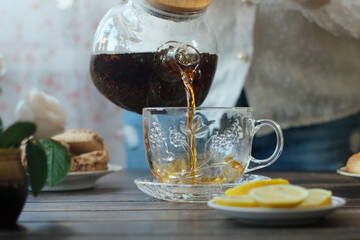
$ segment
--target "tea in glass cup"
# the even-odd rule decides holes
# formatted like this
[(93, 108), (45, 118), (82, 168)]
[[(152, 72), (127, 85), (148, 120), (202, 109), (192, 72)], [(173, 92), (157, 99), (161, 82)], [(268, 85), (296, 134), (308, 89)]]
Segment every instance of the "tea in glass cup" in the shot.
[[(144, 139), (147, 158), (150, 169), (157, 180), (162, 183), (185, 184), (210, 184), (233, 183), (238, 182), (244, 173), (268, 166), (278, 159), (282, 151), (283, 145), (283, 135), (280, 126), (274, 121), (265, 119), (261, 120), (254, 120), (253, 109), (237, 107), (230, 108), (176, 107), (169, 107), (165, 108), (143, 108)], [(277, 143), (275, 150), (269, 158), (260, 160), (252, 157), (251, 152), (253, 137), (260, 128), (266, 125), (272, 127), (276, 133)]]

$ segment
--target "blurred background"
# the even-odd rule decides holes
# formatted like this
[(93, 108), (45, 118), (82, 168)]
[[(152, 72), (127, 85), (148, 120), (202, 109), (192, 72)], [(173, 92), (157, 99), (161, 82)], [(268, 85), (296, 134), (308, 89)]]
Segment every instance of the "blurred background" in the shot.
[(111, 158), (110, 162), (126, 166), (122, 129), (122, 110), (103, 97), (95, 88), (90, 78), (89, 65), (92, 39), (99, 21), (108, 10), (119, 1), (113, 0), (22, 0), (17, 1), (7, 0), (1, 0), (0, 5), (0, 92), (0, 115), (6, 127), (15, 120), (15, 107), (19, 100), (30, 88), (34, 87), (57, 98), (62, 104), (67, 113), (67, 122), (66, 129), (77, 128), (89, 128), (94, 130), (105, 139)]
[[(218, 65), (211, 92), (202, 106), (252, 106), (256, 111), (256, 119), (267, 118), (277, 121), (286, 133), (284, 150), (281, 158), (273, 165), (284, 163), (284, 167), (292, 169), (319, 170), (332, 171), (343, 165), (351, 154), (360, 151), (360, 104), (359, 85), (360, 63), (358, 59), (360, 52), (360, 0), (215, 0), (207, 11), (207, 19), (219, 42)], [(87, 128), (95, 130), (105, 141), (108, 147), (112, 163), (133, 168), (147, 168), (143, 141), (141, 116), (123, 111), (100, 94), (91, 81), (89, 67), (92, 40), (99, 21), (110, 8), (120, 0), (0, 0), (0, 115), (6, 127), (15, 120), (15, 106), (32, 86), (57, 98), (62, 104), (67, 113), (67, 128)], [(273, 135), (264, 135), (255, 140), (254, 150), (264, 155), (252, 155), (264, 159), (273, 151)], [(318, 5), (307, 5), (306, 2)]]

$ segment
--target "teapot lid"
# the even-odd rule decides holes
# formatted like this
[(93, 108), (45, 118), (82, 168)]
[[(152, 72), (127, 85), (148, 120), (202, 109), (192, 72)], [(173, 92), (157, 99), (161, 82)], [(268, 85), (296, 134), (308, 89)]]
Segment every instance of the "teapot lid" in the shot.
[(146, 0), (150, 5), (158, 9), (169, 12), (181, 12), (186, 13), (193, 12), (197, 12), (207, 8), (210, 4), (212, 0)]

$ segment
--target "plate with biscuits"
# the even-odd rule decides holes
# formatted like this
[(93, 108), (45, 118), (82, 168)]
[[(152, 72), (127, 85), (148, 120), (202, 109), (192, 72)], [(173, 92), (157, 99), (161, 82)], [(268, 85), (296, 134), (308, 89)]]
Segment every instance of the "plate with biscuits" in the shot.
[[(42, 191), (61, 191), (80, 190), (92, 188), (94, 187), (95, 183), (99, 178), (108, 174), (122, 170), (120, 165), (109, 164), (110, 157), (104, 141), (95, 131), (88, 129), (71, 129), (52, 137), (52, 139), (58, 142), (66, 148), (71, 158), (71, 163), (69, 172), (65, 179), (60, 183), (52, 187), (48, 185), (43, 186)], [(26, 157), (25, 153), (22, 153), (22, 162), (26, 167)]]
[(69, 172), (69, 173), (65, 179), (60, 183), (52, 187), (46, 184), (43, 188), (42, 191), (64, 191), (81, 190), (93, 188), (95, 186), (95, 182), (100, 178), (110, 173), (111, 173), (123, 170), (121, 169), (123, 168), (119, 165), (108, 164), (106, 170), (87, 171), (81, 172)]
[(341, 175), (352, 177), (360, 178), (360, 151), (359, 153), (353, 154), (347, 161), (346, 166), (337, 169), (337, 173)]

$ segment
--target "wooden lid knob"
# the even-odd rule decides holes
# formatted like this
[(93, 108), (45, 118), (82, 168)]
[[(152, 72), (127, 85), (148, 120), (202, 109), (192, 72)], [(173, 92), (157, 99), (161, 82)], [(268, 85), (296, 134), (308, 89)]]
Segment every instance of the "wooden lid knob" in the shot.
[(149, 4), (158, 9), (169, 12), (193, 12), (200, 11), (206, 8), (210, 5), (211, 1), (212, 0), (146, 0)]

